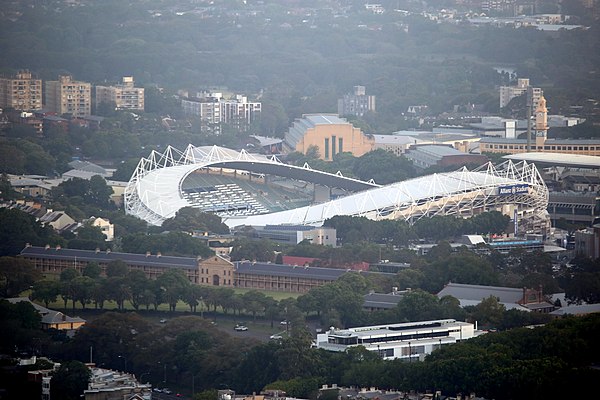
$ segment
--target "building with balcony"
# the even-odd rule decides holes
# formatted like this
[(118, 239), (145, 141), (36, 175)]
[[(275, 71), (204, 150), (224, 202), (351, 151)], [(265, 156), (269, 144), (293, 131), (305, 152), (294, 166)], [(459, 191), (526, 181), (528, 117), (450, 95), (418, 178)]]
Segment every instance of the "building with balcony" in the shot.
[(182, 99), (182, 106), (184, 114), (199, 117), (201, 121), (201, 130), (204, 131), (220, 132), (220, 124), (229, 124), (236, 127), (241, 130), (245, 130), (253, 122), (260, 116), (262, 109), (262, 103), (249, 101), (247, 97), (242, 95), (235, 95), (229, 98), (224, 97), (223, 93), (219, 92), (199, 92), (193, 97)]
[(371, 95), (366, 95), (366, 90), (364, 86), (354, 86), (354, 92), (352, 93), (345, 94), (342, 98), (338, 99), (338, 116), (344, 116), (349, 115), (361, 117), (367, 112), (375, 112), (376, 108), (375, 101), (375, 96)]
[(73, 80), (71, 76), (59, 76), (58, 81), (47, 81), (45, 84), (45, 106), (49, 111), (54, 112), (60, 115), (65, 114), (70, 114), (74, 117), (85, 117), (91, 115), (91, 84), (87, 82), (77, 81)]
[(0, 108), (11, 108), (20, 111), (27, 111), (38, 110), (42, 108), (42, 80), (34, 78), (30, 72), (26, 70), (22, 70), (12, 77), (4, 77), (0, 78)]
[(96, 86), (96, 96), (95, 94), (96, 108), (100, 103), (114, 104), (116, 110), (127, 110), (144, 111), (145, 107), (144, 96), (144, 88), (139, 88), (135, 87), (134, 81), (133, 77), (123, 77), (121, 84), (110, 86)]

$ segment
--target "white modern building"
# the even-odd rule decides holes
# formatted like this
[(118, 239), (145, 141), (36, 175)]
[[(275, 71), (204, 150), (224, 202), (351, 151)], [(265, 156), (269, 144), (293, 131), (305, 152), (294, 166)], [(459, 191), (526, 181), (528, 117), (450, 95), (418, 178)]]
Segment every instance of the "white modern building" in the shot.
[(451, 344), (477, 336), (477, 331), (474, 324), (457, 321), (453, 319), (443, 319), (439, 320), (424, 321), (372, 326), (358, 327), (341, 330), (333, 328), (324, 333), (317, 335), (317, 347), (325, 350), (341, 352), (347, 351), (350, 347), (363, 346), (368, 350), (376, 352), (384, 359), (422, 360), (428, 354), (444, 345)]

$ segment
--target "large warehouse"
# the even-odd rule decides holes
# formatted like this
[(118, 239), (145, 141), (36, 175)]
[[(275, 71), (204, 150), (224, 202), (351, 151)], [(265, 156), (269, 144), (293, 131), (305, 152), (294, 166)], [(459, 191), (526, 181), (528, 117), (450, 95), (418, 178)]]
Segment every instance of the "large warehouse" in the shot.
[(382, 186), (372, 181), (366, 182), (312, 169), (307, 165), (300, 167), (284, 164), (275, 157), (268, 157), (217, 147), (197, 147), (190, 145), (182, 152), (169, 146), (162, 154), (154, 151), (148, 157), (141, 159), (125, 191), (125, 207), (128, 214), (134, 215), (154, 225), (159, 225), (183, 207), (192, 207), (219, 215), (228, 226), (253, 225), (320, 225), (327, 219), (337, 215), (362, 216), (375, 220), (388, 219), (402, 219), (411, 223), (421, 218), (439, 215), (453, 215), (468, 217), (489, 210), (497, 210), (511, 216), (518, 215), (520, 228), (530, 232), (543, 230), (547, 225), (548, 190), (534, 165), (526, 162), (513, 163), (509, 160), (498, 166), (487, 164), (473, 171), (463, 168), (457, 171), (430, 175)]

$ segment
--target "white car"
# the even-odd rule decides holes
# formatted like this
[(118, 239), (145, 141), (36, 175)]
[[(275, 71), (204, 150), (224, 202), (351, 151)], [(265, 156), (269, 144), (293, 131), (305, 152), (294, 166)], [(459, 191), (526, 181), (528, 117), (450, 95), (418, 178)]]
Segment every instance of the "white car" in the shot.
[(234, 328), (234, 330), (239, 331), (247, 331), (248, 329), (249, 328), (243, 325), (236, 325)]
[(281, 335), (277, 334), (274, 334), (270, 336), (270, 339), (275, 340), (281, 340), (283, 337)]
[(280, 322), (280, 325), (285, 325), (283, 326), (290, 324), (289, 321), (285, 320), (284, 320)]

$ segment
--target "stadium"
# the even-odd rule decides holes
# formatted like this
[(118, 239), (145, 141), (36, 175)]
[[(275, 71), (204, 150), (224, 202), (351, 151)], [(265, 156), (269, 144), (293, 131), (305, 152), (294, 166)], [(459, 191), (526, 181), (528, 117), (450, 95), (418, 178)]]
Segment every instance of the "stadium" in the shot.
[(337, 215), (362, 216), (375, 220), (390, 219), (401, 219), (412, 223), (421, 218), (439, 215), (454, 215), (466, 218), (485, 211), (496, 210), (518, 218), (520, 231), (540, 233), (548, 226), (548, 190), (535, 165), (524, 161), (516, 163), (510, 160), (496, 166), (489, 163), (471, 171), (464, 168), (454, 172), (433, 174), (387, 185), (380, 185), (372, 181), (364, 181), (312, 169), (307, 163), (301, 167), (285, 164), (276, 158), (218, 147), (196, 147), (190, 144), (183, 152), (169, 146), (163, 153), (154, 151), (146, 158), (142, 158), (127, 185), (124, 196), (125, 212), (140, 218), (153, 225), (161, 225), (163, 221), (174, 216), (182, 207), (192, 207), (219, 215), (230, 228), (245, 225), (320, 225), (327, 219)]

